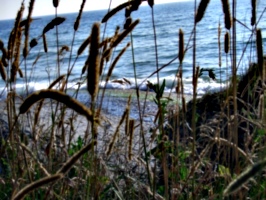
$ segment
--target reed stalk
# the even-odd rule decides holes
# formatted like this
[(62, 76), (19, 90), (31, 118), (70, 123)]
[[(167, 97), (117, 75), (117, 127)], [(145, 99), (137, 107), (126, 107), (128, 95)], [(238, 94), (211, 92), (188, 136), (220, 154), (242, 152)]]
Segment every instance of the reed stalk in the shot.
[[(93, 198), (142, 199), (148, 198), (161, 199), (206, 199), (236, 198), (265, 199), (263, 187), (264, 179), (259, 174), (265, 167), (265, 159), (260, 157), (264, 150), (265, 132), (263, 124), (264, 112), (264, 98), (265, 62), (263, 56), (263, 27), (258, 27), (266, 9), (257, 17), (259, 1), (250, 1), (251, 8), (249, 26), (235, 16), (238, 11), (236, 0), (232, 0), (232, 4), (227, 0), (223, 0), (219, 9), (223, 9), (224, 29), (218, 25), (218, 44), (219, 60), (213, 62), (213, 66), (219, 66), (220, 78), (214, 81), (222, 83), (223, 73), (231, 67), (232, 74), (226, 76), (230, 83), (228, 89), (209, 94), (213, 99), (197, 98), (198, 78), (204, 78), (204, 66), (199, 67), (197, 57), (200, 53), (197, 47), (200, 32), (197, 31), (209, 5), (209, 0), (194, 1), (193, 29), (185, 47), (185, 34), (181, 28), (177, 27), (178, 41), (178, 53), (166, 63), (160, 66), (159, 42), (155, 12), (157, 8), (153, 0), (146, 1), (151, 9), (151, 24), (153, 31), (155, 63), (156, 68), (139, 83), (138, 64), (139, 59), (136, 53), (136, 42), (132, 33), (142, 19), (134, 20), (133, 12), (140, 8), (142, 0), (130, 0), (111, 10), (111, 0), (109, 10), (102, 20), (105, 27), (100, 39), (100, 23), (94, 23), (89, 37), (79, 44), (77, 39), (82, 23), (86, 0), (82, 0), (75, 20), (72, 25), (73, 39), (67, 44), (61, 45), (59, 25), (66, 26), (65, 19), (56, 15), (61, 6), (59, 0), (53, 0), (49, 5), (56, 10), (54, 18), (43, 27), (41, 35), (31, 39), (30, 26), (36, 22), (32, 15), (37, 5), (34, 0), (29, 0), (28, 15), (23, 20), (24, 0), (14, 21), (14, 26), (10, 32), (8, 41), (0, 40), (0, 73), (4, 83), (4, 88), (1, 94), (7, 93), (6, 107), (0, 117), (0, 183), (0, 199), (10, 196), (14, 199), (46, 199), (50, 198), (69, 199), (76, 197), (83, 199)], [(117, 122), (102, 109), (108, 94), (112, 96), (112, 92), (106, 92), (107, 83), (112, 80), (115, 68), (130, 45), (132, 56), (132, 68), (134, 72), (135, 83), (131, 85), (132, 81), (122, 76), (120, 83), (129, 85), (135, 89), (137, 105), (128, 100), (124, 111)], [(160, 74), (163, 69), (169, 70), (174, 62), (178, 63), (176, 87), (177, 96), (170, 92), (168, 97), (160, 96), (155, 97), (158, 106), (154, 111), (153, 102), (148, 101), (155, 96), (153, 92), (147, 90), (143, 101), (140, 89), (155, 74), (160, 89)], [(40, 59), (44, 51), (47, 62), (46, 68), (50, 85), (46, 89), (32, 92), (27, 88), (30, 83), (35, 81), (33, 76), (42, 64)], [(237, 31), (236, 22), (245, 28), (250, 37), (239, 60), (237, 60)], [(114, 35), (106, 36), (107, 24), (113, 23), (110, 19), (122, 10), (125, 11), (124, 30), (116, 29)], [(246, 57), (253, 62), (255, 53), (257, 71), (242, 80), (238, 73), (242, 58)], [(192, 100), (187, 102), (185, 86), (184, 71), (192, 59)], [(118, 45), (130, 34), (130, 42), (116, 55)], [(17, 83), (26, 83), (27, 97), (17, 91)], [(57, 45), (47, 44), (46, 37), (54, 35)], [(83, 58), (85, 63), (79, 78), (75, 79), (75, 72), (79, 70)], [(223, 55), (221, 51), (222, 42), (226, 59), (226, 69), (222, 66)], [(56, 64), (58, 74), (52, 78), (51, 67)], [(187, 51), (192, 47), (192, 58), (184, 59)], [(130, 105), (139, 116), (131, 119)], [(76, 99), (86, 95), (90, 98), (83, 103)], [(99, 88), (100, 80), (107, 82), (102, 92)], [(43, 51), (38, 49), (38, 41), (43, 39)], [(88, 47), (88, 57), (84, 60), (83, 53)], [(149, 128), (146, 119), (156, 122)], [(65, 66), (65, 56), (69, 56), (67, 70)], [(114, 133), (109, 140), (105, 136), (110, 132)], [(255, 33), (256, 47), (251, 45)], [(208, 110), (209, 106), (214, 106), (214, 114)], [(89, 94), (82, 92), (84, 83)], [(231, 178), (235, 177), (231, 184), (226, 185)], [(76, 54), (73, 60), (72, 53), (75, 48)], [(224, 33), (224, 42), (219, 41)], [(97, 102), (100, 93), (102, 102)], [(6, 113), (8, 125), (4, 122)], [(220, 105), (210, 105), (212, 101)], [(4, 136), (6, 128), (9, 136)], [(68, 86), (74, 82), (73, 89)], [(22, 61), (26, 64), (23, 70)], [(250, 47), (250, 55), (246, 50)], [(57, 59), (50, 55), (57, 55)]]

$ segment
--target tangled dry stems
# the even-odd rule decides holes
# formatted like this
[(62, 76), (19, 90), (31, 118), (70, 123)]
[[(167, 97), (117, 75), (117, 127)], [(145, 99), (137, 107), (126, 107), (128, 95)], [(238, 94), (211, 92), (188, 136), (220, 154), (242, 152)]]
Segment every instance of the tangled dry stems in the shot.
[[(248, 74), (247, 82), (245, 77), (238, 84), (240, 95), (236, 97), (231, 86), (227, 91), (222, 91), (216, 95), (211, 95), (211, 100), (207, 95), (198, 101), (194, 99), (192, 104), (186, 102), (182, 74), (182, 63), (186, 52), (183, 30), (179, 30), (179, 53), (177, 57), (180, 64), (176, 89), (179, 105), (175, 105), (173, 114), (160, 104), (163, 94), (156, 94), (158, 114), (153, 124), (152, 135), (143, 131), (144, 124), (142, 117), (138, 120), (130, 119), (131, 96), (120, 119), (116, 120), (116, 125), (106, 119), (101, 111), (102, 105), (97, 106), (96, 101), (103, 93), (102, 100), (106, 92), (99, 93), (98, 88), (104, 67), (109, 61), (113, 51), (136, 27), (140, 23), (139, 19), (132, 21), (131, 12), (137, 11), (141, 1), (131, 0), (111, 10), (102, 18), (102, 23), (108, 23), (109, 19), (121, 10), (125, 10), (126, 23), (122, 32), (118, 27), (113, 37), (100, 39), (100, 23), (94, 23), (91, 33), (78, 49), (76, 60), (88, 46), (90, 53), (80, 74), (86, 74), (87, 88), (92, 100), (91, 109), (74, 98), (80, 92), (79, 88), (73, 97), (65, 93), (68, 80), (73, 68), (69, 67), (66, 75), (59, 75), (47, 89), (34, 92), (24, 99), (17, 112), (17, 99), (11, 83), (16, 81), (17, 72), (22, 79), (27, 72), (21, 70), (20, 61), (20, 53), (26, 59), (29, 53), (28, 47), (29, 33), (33, 10), (35, 1), (31, 0), (29, 6), (29, 13), (26, 20), (22, 20), (24, 3), (18, 13), (5, 50), (4, 43), (0, 40), (0, 49), (2, 53), (2, 58), (0, 62), (0, 70), (1, 76), (12, 93), (7, 99), (7, 115), (11, 137), (6, 141), (2, 141), (1, 152), (5, 161), (10, 169), (1, 189), (10, 188), (6, 193), (16, 199), (21, 199), (27, 196), (32, 198), (53, 197), (63, 196), (67, 198), (76, 195), (82, 198), (92, 197), (97, 198), (109, 198), (113, 197), (128, 198), (132, 197), (161, 199), (166, 198), (189, 198), (206, 197), (206, 192), (213, 198), (220, 198), (233, 192), (239, 198), (244, 197), (236, 191), (244, 185), (251, 190), (253, 184), (246, 181), (256, 176), (259, 171), (264, 171), (266, 160), (253, 164), (258, 161), (254, 156), (259, 153), (264, 144), (265, 138), (259, 132), (265, 131), (262, 121), (264, 114), (264, 67), (262, 35), (261, 30), (255, 27), (257, 52), (258, 69)], [(222, 1), (225, 27), (228, 30), (225, 35), (224, 50), (227, 55), (232, 48), (230, 38), (230, 30), (232, 26), (230, 8), (228, 1)], [(45, 53), (48, 53), (48, 46), (45, 35), (54, 28), (63, 24), (66, 19), (57, 16), (44, 27), (42, 36)], [(201, 21), (208, 7), (209, 0), (201, 0), (195, 14), (195, 26)], [(111, 63), (106, 78), (107, 83), (111, 77), (113, 70), (125, 51), (130, 47), (129, 42)], [(232, 126), (239, 126), (243, 131), (237, 133), (242, 137), (246, 137), (243, 144), (239, 145), (232, 140)], [(77, 17), (73, 27), (74, 36), (80, 25), (83, 9), (86, 1), (83, 0)], [(47, 107), (51, 108), (51, 120), (41, 126), (40, 122)], [(251, 25), (256, 26), (256, 1), (252, 1)], [(196, 119), (190, 116), (192, 108), (201, 116), (197, 118), (196, 126), (191, 132), (191, 121)], [(214, 102), (214, 114), (219, 120), (215, 120), (208, 110), (208, 101)], [(239, 116), (232, 114), (235, 103), (230, 100), (238, 98)], [(196, 67), (192, 86), (197, 87), (197, 79), (200, 75), (200, 68)], [(20, 132), (24, 126), (32, 127), (30, 134), (26, 136)], [(244, 172), (225, 189), (226, 184), (240, 172)], [(29, 108), (39, 102), (33, 116)], [(31, 39), (30, 49), (37, 45), (37, 39)], [(59, 1), (53, 0), (53, 6), (57, 9), (60, 5)], [(21, 47), (23, 30), (25, 35), (24, 48)], [(260, 90), (260, 94), (249, 94), (250, 90)], [(45, 99), (52, 99), (51, 104), (47, 106)], [(139, 108), (139, 113), (145, 113), (145, 107)], [(82, 123), (82, 133), (77, 125), (78, 122)], [(233, 124), (233, 119), (239, 119), (239, 124)], [(253, 165), (245, 171), (246, 163)], [(148, 91), (143, 101), (146, 106)], [(58, 55), (69, 47), (65, 46), (61, 50)], [(153, 8), (153, 0), (147, 2)], [(191, 137), (193, 131), (197, 134), (195, 138)], [(246, 196), (253, 195), (245, 190)], [(255, 114), (259, 107), (259, 117)], [(220, 171), (212, 170), (217, 166)], [(239, 160), (234, 158), (239, 153)], [(225, 174), (222, 169), (230, 171)], [(51, 89), (57, 85), (59, 89)], [(139, 98), (138, 90), (135, 98)], [(236, 172), (235, 165), (240, 168)], [(258, 180), (262, 185), (264, 180)], [(206, 188), (201, 184), (206, 182)], [(34, 63), (38, 62), (38, 55)], [(154, 73), (160, 72), (158, 68)], [(27, 118), (26, 122), (21, 116)], [(249, 101), (250, 96), (253, 102)]]

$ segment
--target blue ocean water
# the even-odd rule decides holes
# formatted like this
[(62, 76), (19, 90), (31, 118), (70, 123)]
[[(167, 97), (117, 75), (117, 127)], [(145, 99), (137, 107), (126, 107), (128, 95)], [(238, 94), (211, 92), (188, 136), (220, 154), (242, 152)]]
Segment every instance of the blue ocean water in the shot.
[[(187, 1), (156, 5), (154, 7), (154, 13), (157, 43), (158, 47), (158, 58), (159, 68), (167, 64), (167, 66), (159, 72), (160, 82), (165, 79), (168, 92), (175, 84), (177, 71), (179, 66), (179, 62), (177, 58), (178, 52), (178, 35), (179, 29), (182, 29), (185, 35), (185, 45), (188, 49), (183, 64), (183, 71), (185, 94), (192, 94), (192, 45), (191, 34), (193, 29), (194, 9), (194, 1), (190, 0)], [(203, 19), (197, 24), (197, 33), (196, 64), (202, 68), (213, 69), (216, 75), (216, 80), (211, 80), (206, 72), (198, 79), (198, 94), (203, 94), (208, 91), (220, 89), (222, 87), (226, 86), (227, 82), (230, 77), (231, 61), (230, 55), (226, 56), (223, 50), (224, 36), (226, 30), (224, 27), (224, 19), (221, 2), (220, 0), (211, 0)], [(132, 35), (134, 55), (137, 77), (137, 83), (143, 91), (147, 88), (146, 84), (146, 80), (156, 83), (157, 79), (157, 75), (150, 76), (156, 69), (156, 61), (154, 35), (151, 11), (150, 7), (146, 6), (141, 6), (138, 11), (132, 13), (133, 20), (140, 19), (140, 22), (134, 30)], [(38, 45), (31, 49), (26, 61), (21, 61), (21, 68), (27, 75), (31, 89), (36, 90), (46, 88), (57, 77), (56, 56), (57, 49), (56, 42), (56, 30), (55, 28), (46, 34), (48, 46), (48, 53), (46, 54), (43, 49), (42, 38), (38, 39)], [(73, 70), (69, 80), (74, 84), (69, 84), (69, 87), (76, 88), (76, 83), (80, 80), (81, 72), (88, 55), (88, 49), (76, 60), (77, 50), (84, 40), (89, 36), (92, 24), (101, 21), (107, 10), (101, 10), (99, 11), (91, 11), (83, 13), (80, 26), (75, 36), (72, 59), (70, 61), (70, 52), (66, 52), (60, 56), (60, 74), (66, 74), (69, 66), (73, 66)], [(250, 0), (240, 0), (237, 6), (237, 20), (242, 23), (237, 23), (237, 52), (238, 74), (243, 74), (250, 62), (256, 62), (256, 50), (255, 35), (252, 34), (250, 22), (251, 14), (251, 9)], [(115, 88), (126, 89), (135, 88), (132, 51), (130, 47), (121, 58), (114, 69), (111, 79), (107, 85), (107, 88)], [(58, 27), (58, 32), (59, 46), (66, 45), (71, 47), (73, 38), (74, 31), (73, 26), (77, 16), (77, 13), (58, 15), (66, 18), (65, 22)], [(105, 24), (101, 24), (101, 32), (102, 38), (112, 36), (118, 25), (122, 30), (125, 22), (124, 11), (120, 11)], [(44, 28), (55, 16), (44, 16), (42, 17), (35, 17), (31, 25), (30, 32), (30, 39), (40, 37)], [(262, 30), (263, 44), (264, 49), (266, 49), (266, 22), (265, 17), (266, 1), (261, 0), (257, 2), (257, 18), (259, 22), (256, 26)], [(0, 39), (7, 45), (8, 38), (14, 24), (13, 20), (0, 21)], [(221, 27), (221, 42), (222, 64), (219, 68), (218, 33), (218, 26), (220, 21)], [(115, 49), (113, 57), (117, 55), (127, 42), (131, 41), (129, 36)], [(25, 78), (18, 78), (16, 88), (25, 89)], [(111, 81), (124, 78), (128, 79), (132, 84), (122, 84)], [(0, 80), (0, 91), (5, 91), (5, 82)], [(106, 65), (104, 73), (106, 74), (111, 62)], [(102, 88), (105, 84), (103, 80), (100, 84)], [(85, 84), (81, 87), (86, 88)], [(39, 60), (34, 64), (37, 58)]]

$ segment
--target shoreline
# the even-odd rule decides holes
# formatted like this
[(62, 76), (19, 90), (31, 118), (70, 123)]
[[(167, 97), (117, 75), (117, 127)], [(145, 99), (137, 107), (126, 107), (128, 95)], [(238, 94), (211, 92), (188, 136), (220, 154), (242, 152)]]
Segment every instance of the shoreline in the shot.
[[(134, 89), (129, 89), (125, 90), (121, 89), (107, 89), (106, 88), (102, 103), (101, 112), (102, 116), (103, 115), (109, 116), (110, 120), (113, 117), (118, 118), (122, 116), (127, 104), (128, 98), (131, 94), (130, 118), (139, 121), (139, 107), (137, 99), (136, 90)], [(143, 115), (143, 121), (152, 123), (157, 113), (158, 108), (153, 99), (155, 98), (155, 92), (151, 91), (139, 91), (140, 107), (141, 111)], [(90, 107), (90, 96), (86, 90), (82, 90), (78, 93), (77, 100), (79, 101), (88, 107)], [(178, 98), (176, 93), (168, 94), (170, 93), (164, 93), (164, 97), (170, 99), (169, 104), (172, 108), (177, 102), (179, 105), (182, 100)], [(2, 110), (0, 117), (5, 120), (7, 120), (7, 108), (6, 99), (2, 99), (0, 102), (0, 106)], [(21, 97), (16, 97), (16, 109), (18, 114), (19, 108), (23, 101)], [(99, 92), (97, 101), (97, 105), (99, 107), (103, 92), (103, 89), (99, 89)], [(187, 103), (192, 99), (192, 95), (185, 95), (186, 101)], [(33, 113), (33, 111), (38, 102), (37, 102), (28, 110)], [(50, 110), (51, 107), (45, 104), (45, 110)], [(142, 111), (145, 105), (145, 112)], [(41, 113), (44, 109), (42, 108)], [(44, 102), (49, 102), (48, 100)]]

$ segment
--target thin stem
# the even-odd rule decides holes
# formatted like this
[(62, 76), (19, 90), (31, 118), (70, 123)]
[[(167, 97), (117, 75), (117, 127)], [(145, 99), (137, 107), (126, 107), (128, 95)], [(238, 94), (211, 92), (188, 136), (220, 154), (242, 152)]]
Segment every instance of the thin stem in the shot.
[[(155, 47), (154, 45), (155, 50), (156, 66), (157, 76), (157, 80), (158, 88), (160, 88), (160, 84), (159, 67), (158, 49), (157, 40), (156, 29), (155, 25), (154, 14), (154, 8), (152, 5), (151, 9), (152, 13), (152, 23), (154, 34), (154, 39)], [(164, 150), (162, 153), (162, 162), (164, 175), (165, 193), (165, 198), (168, 199), (168, 189), (169, 191), (168, 184), (168, 170), (166, 157), (166, 153)], [(158, 97), (157, 99), (158, 103), (159, 115), (159, 130), (162, 136), (161, 138), (163, 138), (165, 134), (164, 135), (163, 120), (163, 115), (161, 103), (161, 97)]]
[[(232, 69), (233, 77), (233, 95), (234, 113), (234, 130), (233, 139), (233, 143), (238, 144), (238, 120), (237, 115), (238, 117), (238, 113), (237, 108), (238, 110), (237, 103), (237, 59), (236, 44), (237, 40), (236, 35), (236, 19), (235, 21), (236, 16), (237, 0), (233, 0), (232, 4), (233, 16), (233, 38), (233, 50), (232, 60), (233, 58), (233, 71)], [(239, 170), (238, 169), (238, 161), (237, 163), (238, 157), (238, 152), (236, 151), (234, 151), (236, 165), (235, 164), (235, 169)], [(231, 172), (233, 175), (233, 167), (232, 165)]]
[(143, 125), (143, 121), (140, 102), (139, 90), (137, 80), (136, 66), (135, 61), (134, 48), (133, 37), (131, 32), (130, 34), (131, 44), (132, 56), (133, 64), (134, 76), (136, 89), (137, 101), (139, 113), (140, 125), (140, 134), (143, 141), (144, 151), (145, 156), (146, 168), (148, 175), (148, 179), (150, 187), (151, 188), (152, 188), (152, 184), (151, 177), (149, 171), (149, 167), (148, 156), (146, 147), (146, 143), (144, 133)]
[[(195, 165), (194, 158), (195, 160), (195, 152), (196, 134), (196, 106), (197, 88), (196, 65), (196, 22), (194, 19), (194, 26), (193, 49), (193, 84), (193, 97), (192, 116), (192, 126), (191, 124), (192, 130), (193, 139), (192, 148), (192, 167), (191, 172), (193, 176), (192, 181), (192, 195), (193, 199), (196, 199), (196, 196), (194, 192), (195, 184), (195, 179), (194, 175)], [(197, 2), (197, 0), (195, 0), (194, 3), (194, 14), (196, 17)], [(195, 17), (194, 17), (195, 20), (197, 18)]]

